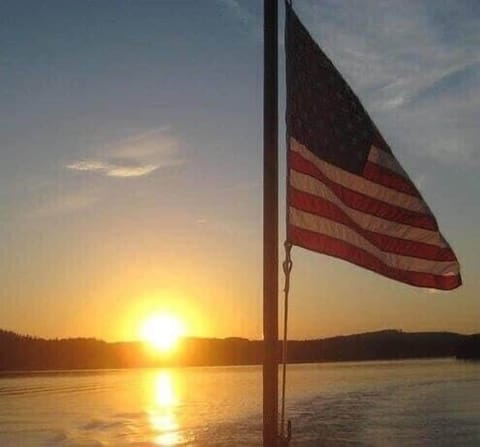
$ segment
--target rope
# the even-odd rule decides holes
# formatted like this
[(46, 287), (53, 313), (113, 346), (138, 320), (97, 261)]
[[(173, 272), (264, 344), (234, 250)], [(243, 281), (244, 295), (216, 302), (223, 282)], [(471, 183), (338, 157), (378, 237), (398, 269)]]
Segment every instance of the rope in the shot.
[(282, 365), (282, 383), (281, 406), (281, 427), (280, 434), (282, 445), (288, 446), (291, 436), (291, 421), (288, 421), (287, 432), (285, 434), (285, 401), (286, 379), (287, 355), (287, 345), (288, 323), (288, 303), (290, 284), (290, 275), (293, 264), (291, 258), (291, 251), (292, 245), (286, 240), (284, 244), (285, 252), (285, 259), (282, 265), (285, 277), (284, 290), (284, 311), (283, 334)]

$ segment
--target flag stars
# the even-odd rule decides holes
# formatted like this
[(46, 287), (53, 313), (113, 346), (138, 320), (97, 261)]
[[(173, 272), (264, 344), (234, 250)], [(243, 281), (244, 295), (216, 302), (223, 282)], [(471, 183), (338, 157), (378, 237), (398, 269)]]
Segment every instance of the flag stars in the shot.
[(366, 137), (372, 134), (370, 121), (353, 93), (331, 62), (316, 45), (305, 30), (299, 26), (289, 31), (291, 40), (287, 44), (289, 65), (287, 79), (289, 103), (287, 121), (290, 135), (307, 144), (317, 153), (353, 172), (361, 170), (368, 154), (367, 150), (370, 144)]

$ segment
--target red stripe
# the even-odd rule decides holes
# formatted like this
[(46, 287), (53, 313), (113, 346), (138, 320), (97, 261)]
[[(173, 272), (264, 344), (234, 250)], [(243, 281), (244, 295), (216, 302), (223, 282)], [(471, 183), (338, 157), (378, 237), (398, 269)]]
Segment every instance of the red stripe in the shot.
[(288, 191), (288, 201), (289, 205), (297, 209), (316, 215), (324, 217), (347, 226), (356, 232), (382, 251), (417, 258), (435, 261), (456, 261), (456, 257), (450, 248), (446, 248), (411, 240), (403, 239), (382, 234), (367, 230), (361, 227), (337, 205), (327, 200), (305, 192), (297, 190), (290, 185)]
[(400, 175), (393, 172), (392, 171), (377, 164), (367, 161), (363, 171), (362, 176), (367, 179), (387, 187), (422, 199), (422, 198), (418, 190), (410, 180)]
[(402, 270), (390, 267), (374, 256), (364, 250), (340, 240), (296, 227), (292, 225), (288, 225), (288, 241), (298, 246), (345, 260), (385, 276), (414, 286), (447, 290), (453, 289), (461, 285), (461, 275), (444, 276), (427, 273)]
[(323, 172), (311, 162), (305, 159), (299, 153), (289, 150), (289, 164), (290, 168), (296, 171), (310, 176), (320, 181), (325, 185), (344, 203), (351, 208), (385, 219), (394, 222), (401, 223), (412, 226), (437, 231), (438, 227), (435, 219), (432, 215), (413, 211), (381, 201), (343, 186), (331, 180), (322, 173)]

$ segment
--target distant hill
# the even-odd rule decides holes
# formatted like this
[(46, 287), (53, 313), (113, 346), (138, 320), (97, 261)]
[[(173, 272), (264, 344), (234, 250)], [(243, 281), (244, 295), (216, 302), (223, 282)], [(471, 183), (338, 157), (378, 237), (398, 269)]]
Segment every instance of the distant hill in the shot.
[(465, 338), (458, 347), (456, 355), (458, 359), (473, 360), (480, 360), (480, 334), (475, 334)]
[[(263, 356), (263, 342), (234, 337), (224, 339), (200, 338), (184, 338), (173, 355), (154, 354), (141, 342), (110, 343), (92, 338), (78, 338), (50, 340), (17, 334), (10, 331), (0, 330), (0, 371), (23, 370), (99, 369), (168, 366), (193, 366), (261, 364)], [(288, 342), (289, 363), (309, 363), (316, 362), (445, 357), (471, 358), (480, 357), (480, 334), (469, 336), (447, 332), (431, 332), (409, 333), (396, 330), (381, 331), (313, 340), (293, 340)], [(280, 359), (281, 346), (279, 342), (278, 353)]]
[(291, 346), (289, 359), (293, 362), (301, 362), (311, 359), (315, 361), (345, 361), (391, 359), (420, 358), (454, 356), (459, 345), (463, 340), (465, 336), (459, 334), (446, 332), (432, 332), (408, 333), (396, 330), (385, 330), (382, 331), (335, 337), (321, 340), (314, 340), (290, 342)]

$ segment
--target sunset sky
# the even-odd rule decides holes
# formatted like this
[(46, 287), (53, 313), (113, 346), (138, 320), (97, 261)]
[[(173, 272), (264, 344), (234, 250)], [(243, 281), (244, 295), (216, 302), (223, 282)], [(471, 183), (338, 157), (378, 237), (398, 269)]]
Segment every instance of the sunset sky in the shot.
[[(262, 338), (262, 85), (263, 81), (262, 4), (259, 0), (151, 1), (135, 0), (73, 1), (1, 0), (0, 9), (0, 328), (45, 337), (89, 336), (111, 341), (137, 339), (141, 322), (156, 313), (171, 313), (182, 319), (187, 335)], [(480, 2), (476, 0), (372, 1), (296, 0), (293, 8), (354, 89), (404, 167), (419, 188), (460, 260), (464, 285), (453, 292), (436, 292), (400, 284), (339, 260), (295, 248), (289, 325), (291, 338), (309, 338), (393, 328), (410, 331), (445, 330), (467, 333), (480, 332), (480, 51)], [(283, 38), (280, 33), (280, 245), (284, 237), (284, 189), (285, 176)], [(280, 0), (280, 29), (283, 34), (283, 4)]]

